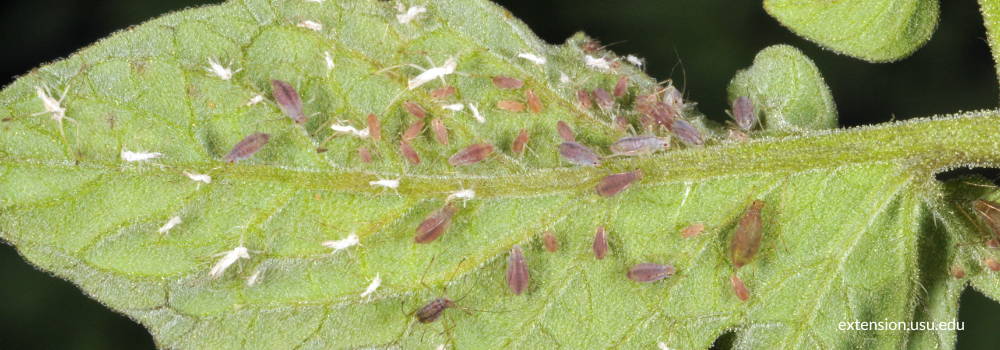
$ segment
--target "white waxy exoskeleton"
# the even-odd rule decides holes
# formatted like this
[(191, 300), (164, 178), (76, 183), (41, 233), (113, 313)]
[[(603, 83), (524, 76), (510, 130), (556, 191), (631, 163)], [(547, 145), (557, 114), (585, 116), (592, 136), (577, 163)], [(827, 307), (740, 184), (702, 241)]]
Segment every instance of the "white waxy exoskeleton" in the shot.
[(423, 71), (422, 73), (413, 78), (408, 81), (408, 90), (412, 90), (426, 83), (435, 79), (443, 79), (446, 75), (454, 74), (457, 67), (457, 61), (454, 57), (450, 57), (440, 66), (436, 67), (432, 67)]
[(667, 346), (664, 342), (658, 342), (658, 348), (661, 350), (672, 350), (671, 348)]
[(340, 133), (347, 133), (352, 134), (360, 138), (365, 138), (369, 137), (369, 132), (368, 128), (361, 129), (359, 130), (352, 126), (341, 124), (332, 124), (330, 128), (334, 131)]
[(158, 229), (158, 233), (162, 234), (166, 234), (167, 233), (176, 226), (182, 223), (182, 219), (178, 216), (174, 216), (169, 219), (165, 224)]
[(382, 281), (379, 274), (376, 274), (376, 275), (366, 289), (360, 296), (362, 297), (366, 297), (370, 295), (376, 291), (380, 286)]
[(358, 245), (360, 243), (359, 238), (355, 233), (351, 233), (349, 236), (343, 239), (339, 240), (324, 241), (320, 244), (325, 247), (333, 249), (333, 253)]
[(464, 189), (462, 190), (456, 191), (450, 194), (446, 197), (446, 202), (451, 202), (451, 201), (459, 199), (463, 201), (463, 203), (468, 200), (474, 199), (476, 195), (475, 191), (470, 189)]
[(45, 114), (50, 114), (50, 118), (55, 121), (56, 121), (59, 127), (60, 135), (63, 135), (63, 119), (68, 120), (72, 122), (76, 121), (66, 116), (66, 109), (60, 105), (65, 98), (65, 95), (68, 90), (64, 91), (62, 96), (57, 100), (51, 96), (46, 87), (36, 86), (36, 92), (37, 96), (41, 101), (45, 110), (34, 114), (35, 116)]
[(318, 3), (322, 3), (326, 0), (304, 0), (307, 2)]
[(464, 105), (460, 103), (456, 104), (441, 105), (443, 109), (449, 110), (457, 112), (464, 110)]
[(644, 65), (644, 60), (634, 55), (631, 55), (631, 54), (626, 56), (626, 61), (637, 67), (642, 68)]
[(473, 113), (473, 117), (480, 123), (485, 123), (485, 120), (486, 121), (484, 117), (476, 106), (477, 105), (469, 103), (468, 106), (472, 112)]
[(585, 55), (584, 60), (586, 65), (591, 68), (601, 70), (611, 70), (610, 62), (606, 59), (602, 57), (600, 58), (596, 58), (590, 55)]
[(406, 9), (401, 3), (397, 3), (397, 10), (400, 12), (396, 16), (399, 23), (402, 24), (407, 24), (416, 19), (420, 15), (427, 12), (427, 8), (422, 6), (412, 6)]
[(539, 65), (543, 65), (547, 63), (547, 59), (545, 57), (536, 55), (535, 54), (524, 52), (526, 53), (518, 53), (517, 57), (528, 60), (535, 64)]
[(214, 279), (221, 277), (229, 267), (235, 263), (240, 259), (249, 259), (250, 257), (248, 249), (241, 244), (241, 245), (229, 251), (218, 254), (216, 256), (222, 255), (222, 257), (212, 268), (209, 274)]
[(400, 179), (379, 179), (381, 180), (371, 181), (369, 183), (371, 186), (387, 188), (397, 190), (400, 184)]
[(322, 31), (323, 27), (324, 26), (320, 23), (310, 20), (305, 20), (297, 24), (297, 26), (300, 27), (316, 31)]
[(120, 155), (122, 159), (127, 162), (131, 162), (144, 161), (148, 160), (162, 157), (164, 155), (162, 153), (154, 152), (134, 152), (128, 151), (123, 149)]
[(258, 270), (254, 271), (254, 273), (249, 276), (246, 281), (246, 286), (251, 287), (255, 285), (261, 281), (262, 270), (258, 269)]
[(258, 94), (258, 95), (253, 96), (246, 104), (246, 106), (252, 106), (257, 104), (263, 101), (264, 97), (263, 96)]
[(205, 70), (223, 80), (230, 80), (234, 74), (240, 71), (239, 69), (235, 71), (228, 67), (222, 65), (214, 59), (210, 58), (208, 59), (209, 67)]
[(206, 184), (210, 184), (212, 180), (211, 176), (203, 174), (191, 173), (186, 171), (182, 173), (193, 181), (205, 183)]
[(445, 344), (441, 344), (435, 349), (438, 350), (446, 350), (447, 348)]
[(325, 50), (324, 55), (324, 59), (326, 66), (328, 70), (332, 70), (335, 68), (335, 64), (333, 60), (333, 58), (330, 52)]
[(559, 79), (561, 84), (565, 84), (564, 85), (572, 83), (572, 81), (570, 77), (566, 74), (564, 72), (560, 72), (560, 77)]

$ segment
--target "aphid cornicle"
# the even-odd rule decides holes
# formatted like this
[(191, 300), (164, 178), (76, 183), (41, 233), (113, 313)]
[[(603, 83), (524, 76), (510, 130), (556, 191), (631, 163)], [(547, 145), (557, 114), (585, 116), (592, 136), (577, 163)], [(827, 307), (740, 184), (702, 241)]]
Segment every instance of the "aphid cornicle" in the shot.
[(449, 164), (453, 166), (463, 166), (477, 163), (483, 160), (493, 153), (494, 149), (492, 145), (484, 143), (479, 144), (473, 144), (463, 149), (456, 153), (448, 159)]
[(297, 91), (288, 83), (274, 78), (271, 82), (273, 91), (272, 94), (280, 109), (297, 124), (305, 124), (308, 120), (303, 111), (303, 107), (301, 99)]
[(593, 92), (594, 99), (596, 100), (597, 104), (600, 108), (605, 110), (610, 109), (614, 106), (614, 98), (607, 91), (602, 88), (596, 88)]
[(746, 287), (742, 280), (734, 273), (730, 278), (731, 285), (736, 296), (742, 301), (748, 300), (750, 296), (749, 291)]
[(448, 131), (443, 122), (442, 118), (436, 118), (431, 121), (431, 129), (433, 133), (435, 140), (439, 143), (443, 145), (448, 145), (449, 143)]
[(617, 82), (613, 91), (614, 97), (620, 97), (624, 96), (627, 91), (628, 83), (629, 79), (628, 76), (621, 76)]
[(636, 136), (634, 137), (625, 137), (620, 139), (609, 146), (612, 153), (616, 155), (628, 156), (647, 155), (669, 148), (669, 142), (661, 138), (654, 136)]
[(510, 253), (506, 275), (509, 289), (516, 295), (520, 295), (529, 287), (530, 277), (526, 262), (521, 247), (518, 245), (514, 245)]
[(420, 158), (418, 154), (407, 141), (400, 141), (400, 151), (404, 157), (408, 160), (409, 163), (413, 165), (417, 165), (421, 162)]
[(560, 153), (564, 159), (574, 164), (584, 166), (596, 166), (600, 165), (600, 158), (591, 150), (585, 146), (575, 142), (563, 142), (559, 147)]
[(555, 252), (559, 249), (559, 244), (557, 239), (554, 234), (550, 231), (546, 231), (542, 236), (543, 244), (545, 248), (548, 252)]
[(497, 108), (508, 111), (513, 112), (520, 112), (524, 111), (525, 107), (523, 103), (517, 101), (509, 100), (502, 100), (497, 102)]
[(442, 208), (432, 213), (423, 220), (416, 230), (414, 241), (420, 244), (433, 242), (435, 240), (448, 230), (452, 220), (453, 215), (458, 211), (458, 208), (449, 203)]
[(596, 231), (592, 247), (596, 259), (601, 260), (606, 256), (609, 249), (606, 233), (604, 226), (599, 226)]
[(671, 276), (676, 272), (675, 268), (670, 265), (665, 265), (653, 263), (641, 263), (635, 265), (628, 271), (627, 276), (630, 279), (636, 282), (647, 283), (658, 281)]
[(983, 220), (992, 231), (993, 235), (1000, 236), (1000, 204), (988, 200), (978, 199), (972, 202), (973, 207), (976, 212)]
[(455, 306), (454, 302), (447, 298), (436, 298), (421, 308), (416, 312), (416, 316), (419, 322), (424, 323), (431, 323), (437, 320), (442, 314), (444, 310)]
[(557, 131), (561, 138), (566, 142), (576, 142), (575, 134), (569, 125), (563, 121), (557, 121)]
[(375, 114), (369, 114), (367, 117), (367, 122), (369, 134), (373, 141), (380, 141), (381, 137), (381, 125), (378, 118)]
[(432, 90), (430, 94), (432, 98), (437, 99), (444, 99), (452, 95), (456, 92), (456, 88), (453, 86), (447, 86), (433, 90)]
[(732, 115), (738, 127), (743, 130), (750, 130), (756, 122), (756, 115), (753, 104), (749, 98), (745, 96), (741, 96), (734, 100), (731, 107)]
[(530, 137), (527, 129), (521, 129), (511, 145), (511, 149), (512, 153), (520, 155), (524, 152), (526, 144), (528, 143)]
[(762, 200), (755, 200), (745, 212), (740, 220), (733, 235), (730, 246), (730, 251), (732, 263), (735, 268), (739, 268), (751, 261), (758, 250), (762, 239), (762, 228), (761, 211), (765, 204)]
[(403, 140), (408, 142), (414, 139), (419, 136), (423, 129), (426, 124), (422, 121), (418, 120), (412, 124), (403, 132), (402, 137)]
[(497, 76), (492, 78), (492, 82), (497, 88), (504, 89), (517, 89), (523, 87), (523, 81), (515, 78), (503, 76)]
[(531, 90), (529, 89), (525, 91), (525, 98), (527, 102), (527, 107), (530, 112), (536, 114), (541, 113), (543, 107), (540, 98)]
[(704, 144), (704, 141), (700, 132), (692, 125), (686, 121), (681, 119), (674, 119), (669, 129), (678, 139), (687, 144), (693, 146), (700, 146)]
[(246, 137), (234, 146), (233, 148), (224, 158), (227, 162), (232, 163), (250, 158), (252, 156), (265, 146), (269, 142), (270, 135), (265, 133), (255, 133)]
[(609, 197), (613, 196), (623, 191), (636, 181), (641, 179), (643, 174), (641, 170), (636, 170), (628, 172), (613, 174), (606, 176), (600, 180), (596, 187), (596, 191), (600, 196)]
[(403, 103), (404, 109), (409, 113), (420, 119), (426, 118), (426, 112), (421, 105), (411, 101), (407, 101)]

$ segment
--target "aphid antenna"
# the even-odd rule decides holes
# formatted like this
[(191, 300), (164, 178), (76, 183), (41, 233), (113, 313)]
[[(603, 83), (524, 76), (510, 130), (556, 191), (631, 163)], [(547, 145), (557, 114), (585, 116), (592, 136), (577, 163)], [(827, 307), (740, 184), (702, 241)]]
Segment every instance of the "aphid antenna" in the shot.
[(677, 63), (671, 68), (670, 76), (674, 76), (673, 75), (674, 70), (678, 67), (680, 67), (682, 75), (683, 83), (684, 88), (681, 91), (683, 96), (686, 92), (686, 85), (687, 81), (686, 70), (684, 66), (683, 61), (676, 46), (674, 45), (673, 50), (677, 59)]
[(963, 181), (963, 185), (964, 184), (977, 187), (981, 187), (985, 188), (996, 189), (997, 187), (996, 185), (984, 184), (971, 182), (969, 181)]
[(961, 203), (957, 202), (956, 201), (955, 205), (962, 214), (967, 220), (976, 230), (981, 235), (986, 234), (985, 237), (980, 237), (982, 240), (969, 242), (960, 243), (956, 243), (954, 247), (960, 247), (977, 244), (984, 244), (991, 239), (990, 229), (988, 227), (984, 227), (984, 224), (972, 216)]

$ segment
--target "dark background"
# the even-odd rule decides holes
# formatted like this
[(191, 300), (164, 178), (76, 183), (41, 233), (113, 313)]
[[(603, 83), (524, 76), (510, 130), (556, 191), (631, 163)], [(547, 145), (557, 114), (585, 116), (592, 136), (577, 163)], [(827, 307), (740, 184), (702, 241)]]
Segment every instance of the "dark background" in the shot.
[[(502, 0), (498, 2), (527, 23), (540, 36), (551, 43), (560, 43), (574, 32), (582, 30), (606, 43), (617, 43), (610, 47), (620, 54), (633, 53), (647, 59), (647, 72), (659, 79), (674, 78), (706, 114), (720, 116), (726, 108), (725, 88), (736, 70), (749, 66), (756, 52), (772, 44), (785, 43), (798, 47), (814, 60), (831, 88), (844, 127), (947, 113), (997, 107), (1000, 95), (977, 3), (973, 0), (941, 1), (941, 22), (931, 41), (912, 56), (895, 64), (870, 64), (826, 51), (792, 34), (764, 12), (759, 1), (709, 0)], [(75, 286), (34, 269), (22, 260), (12, 247), (0, 245), (0, 349), (151, 349), (155, 346), (145, 329), (84, 296)], [(0, 6), (0, 80), (4, 86), (36, 66), (65, 56), (117, 30), (170, 11), (219, 1), (177, 0), (114, 0), (92, 1), (56, 0), (5, 1)], [(960, 316), (967, 329), (959, 334), (959, 349), (1000, 349), (1000, 334), (994, 325), (1000, 323), (1000, 305), (969, 289), (962, 296)]]

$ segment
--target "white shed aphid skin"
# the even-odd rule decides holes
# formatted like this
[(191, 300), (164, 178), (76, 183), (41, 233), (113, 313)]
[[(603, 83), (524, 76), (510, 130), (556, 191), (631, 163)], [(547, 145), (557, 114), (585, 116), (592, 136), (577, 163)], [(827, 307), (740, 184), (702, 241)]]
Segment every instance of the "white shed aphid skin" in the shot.
[(380, 179), (378, 180), (369, 182), (370, 186), (387, 188), (397, 190), (400, 184), (400, 179)]
[(450, 194), (446, 198), (446, 202), (451, 202), (451, 201), (459, 199), (463, 201), (463, 206), (466, 201), (474, 199), (476, 195), (475, 191), (471, 189), (461, 189), (463, 190), (456, 191)]
[(324, 60), (328, 71), (332, 70), (335, 68), (335, 64), (332, 57), (331, 53), (329, 51), (325, 51), (324, 54)]
[(246, 102), (246, 106), (252, 106), (257, 104), (263, 101), (264, 97), (263, 96), (258, 94), (249, 99), (247, 103)]
[(572, 82), (571, 78), (566, 74), (564, 72), (560, 72), (560, 79), (559, 77), (560, 83), (565, 85), (567, 84), (571, 84)]
[(227, 81), (231, 79), (235, 73), (241, 71), (241, 68), (234, 71), (230, 68), (222, 65), (219, 62), (212, 58), (208, 59), (209, 66), (205, 70), (223, 80)]
[(163, 234), (170, 233), (168, 232), (176, 226), (182, 223), (182, 219), (178, 216), (174, 216), (169, 219), (165, 224), (158, 229), (158, 233)]
[(445, 344), (441, 344), (435, 349), (438, 350), (446, 350), (447, 348)]
[(43, 86), (35, 86), (37, 96), (41, 101), (43, 105), (44, 111), (33, 114), (35, 116), (46, 114), (50, 114), (51, 119), (57, 122), (61, 136), (65, 137), (63, 129), (63, 121), (64, 119), (75, 123), (75, 120), (66, 116), (66, 109), (61, 104), (65, 98), (69, 88), (68, 86), (63, 92), (61, 97), (57, 100), (50, 95), (47, 87)]
[(531, 53), (523, 52), (525, 53), (518, 53), (517, 57), (530, 61), (535, 64), (539, 65), (543, 65), (547, 63), (547, 59), (545, 57), (536, 55)]
[(320, 23), (310, 20), (304, 20), (297, 24), (298, 27), (304, 28), (316, 31), (322, 31), (324, 26)]
[(644, 65), (644, 60), (634, 55), (631, 55), (631, 54), (626, 56), (626, 61), (639, 68), (642, 68)]
[(152, 159), (159, 158), (163, 156), (163, 154), (158, 152), (134, 152), (128, 151), (123, 149), (120, 155), (123, 161), (130, 162), (144, 161)]
[(257, 284), (262, 280), (261, 276), (263, 272), (261, 269), (257, 269), (259, 270), (254, 271), (254, 273), (249, 276), (246, 281), (246, 286), (251, 287)]
[(658, 342), (658, 344), (657, 345), (660, 350), (672, 350), (671, 348), (667, 346), (664, 342)]
[(206, 184), (210, 184), (212, 180), (211, 176), (203, 174), (192, 173), (185, 171), (182, 173), (193, 181), (205, 183)]
[(584, 60), (586, 65), (591, 68), (601, 70), (610, 70), (611, 68), (609, 61), (603, 57), (599, 58), (596, 58), (590, 55), (585, 55)]
[(322, 246), (333, 249), (333, 253), (358, 245), (360, 242), (359, 237), (355, 233), (351, 233), (348, 237), (340, 240), (335, 240), (325, 241), (321, 243)]
[(382, 281), (380, 277), (380, 274), (376, 274), (376, 275), (363, 293), (360, 294), (361, 297), (366, 297), (374, 293), (380, 286)]
[(469, 103), (468, 106), (472, 112), (473, 113), (473, 117), (480, 123), (485, 123), (485, 120), (486, 121), (484, 117), (476, 106), (475, 104)]
[(440, 106), (444, 109), (453, 111), (458, 112), (464, 110), (465, 106), (460, 103), (456, 103), (458, 104), (452, 104), (444, 105)]
[(326, 0), (305, 0), (305, 2), (318, 3), (322, 3)]
[(242, 244), (232, 250), (217, 254), (214, 256), (223, 256), (210, 270), (209, 275), (214, 279), (221, 277), (229, 267), (235, 263), (240, 259), (250, 259), (249, 250)]
[(369, 137), (369, 132), (368, 128), (361, 129), (359, 130), (352, 126), (341, 124), (334, 123), (329, 127), (334, 131), (340, 133), (347, 133), (352, 134), (360, 138), (365, 138)]
[(397, 3), (397, 11), (400, 13), (395, 16), (400, 24), (407, 24), (416, 19), (420, 15), (427, 12), (427, 8), (422, 6), (412, 6), (406, 9), (402, 3)]
[[(454, 74), (457, 67), (457, 59), (454, 57), (448, 57), (441, 66), (433, 67), (425, 70), (420, 74), (408, 81), (408, 90), (412, 90), (426, 83), (435, 79), (440, 79), (444, 82), (443, 78), (448, 75)], [(419, 69), (423, 69), (420, 67), (415, 65), (411, 65)]]

